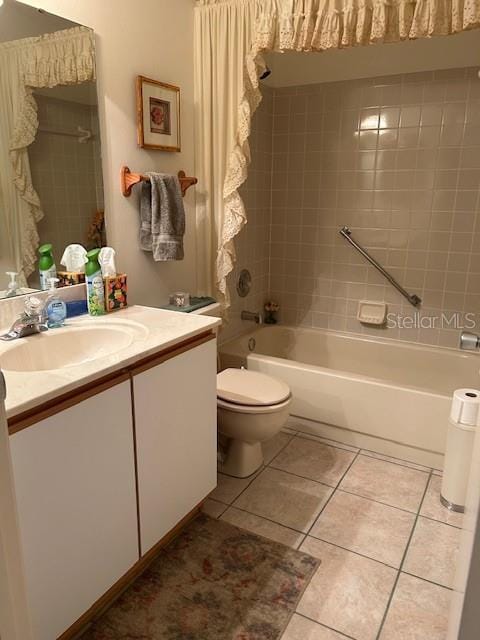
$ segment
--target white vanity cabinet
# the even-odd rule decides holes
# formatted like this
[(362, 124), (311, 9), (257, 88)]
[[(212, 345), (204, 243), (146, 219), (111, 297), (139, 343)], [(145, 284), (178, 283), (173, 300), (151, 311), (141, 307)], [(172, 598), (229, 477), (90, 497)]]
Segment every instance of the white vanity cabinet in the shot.
[(9, 422), (11, 453), (28, 599), (35, 640), (69, 639), (75, 637), (85, 623), (142, 571), (173, 530), (194, 511), (216, 485), (216, 340), (211, 330), (151, 355), (119, 371), (17, 417)]
[(66, 408), (11, 435), (10, 440), (18, 514), (24, 560), (28, 599), (35, 640), (52, 640), (58, 637), (82, 615), (138, 561), (138, 543), (134, 454), (130, 381), (127, 375), (102, 391)]
[(167, 359), (149, 363), (148, 368), (141, 368), (133, 372), (134, 404), (137, 463), (141, 554), (145, 554), (174, 527), (212, 491), (216, 485), (216, 340), (209, 338), (201, 344)]

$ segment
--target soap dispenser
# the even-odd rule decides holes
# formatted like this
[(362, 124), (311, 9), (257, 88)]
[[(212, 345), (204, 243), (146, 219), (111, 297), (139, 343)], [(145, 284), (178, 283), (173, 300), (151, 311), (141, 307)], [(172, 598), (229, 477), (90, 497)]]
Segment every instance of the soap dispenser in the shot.
[(59, 281), (59, 278), (49, 278), (49, 292), (46, 305), (47, 323), (49, 329), (61, 327), (64, 325), (67, 314), (66, 304), (59, 296), (56, 288)]
[(18, 288), (19, 290), (18, 284), (16, 279), (19, 273), (15, 272), (6, 272), (6, 275), (10, 277), (10, 281), (8, 284), (6, 292), (6, 298), (15, 296), (19, 293)]

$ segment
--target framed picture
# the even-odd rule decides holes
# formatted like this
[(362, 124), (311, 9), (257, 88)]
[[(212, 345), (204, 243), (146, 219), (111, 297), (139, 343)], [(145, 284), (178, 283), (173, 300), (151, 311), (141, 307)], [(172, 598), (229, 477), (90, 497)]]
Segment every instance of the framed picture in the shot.
[(137, 98), (137, 129), (138, 145), (144, 148), (168, 151), (180, 151), (180, 91), (179, 87), (153, 80), (143, 76), (138, 76), (136, 88)]

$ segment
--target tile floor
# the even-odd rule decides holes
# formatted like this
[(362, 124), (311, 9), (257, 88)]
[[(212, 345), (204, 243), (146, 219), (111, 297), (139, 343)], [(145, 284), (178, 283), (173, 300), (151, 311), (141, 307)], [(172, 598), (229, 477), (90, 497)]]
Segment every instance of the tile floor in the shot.
[(281, 640), (444, 640), (446, 636), (448, 611), (462, 521), (461, 515), (451, 513), (439, 504), (441, 477), (437, 471), (411, 463), (304, 434), (288, 429), (264, 445), (265, 466), (251, 478), (237, 479), (219, 474), (218, 484), (203, 508), (211, 516), (306, 552), (320, 559), (322, 563), (304, 593)]

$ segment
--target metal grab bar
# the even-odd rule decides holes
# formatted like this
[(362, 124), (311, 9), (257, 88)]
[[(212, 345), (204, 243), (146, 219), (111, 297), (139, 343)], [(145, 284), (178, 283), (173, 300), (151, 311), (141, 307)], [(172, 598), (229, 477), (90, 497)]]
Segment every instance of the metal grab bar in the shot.
[(351, 237), (351, 230), (345, 225), (339, 232), (357, 251), (381, 273), (399, 293), (407, 299), (409, 303), (415, 307), (419, 306), (422, 301), (416, 294), (409, 294), (397, 281), (394, 277), (390, 274), (361, 246)]

